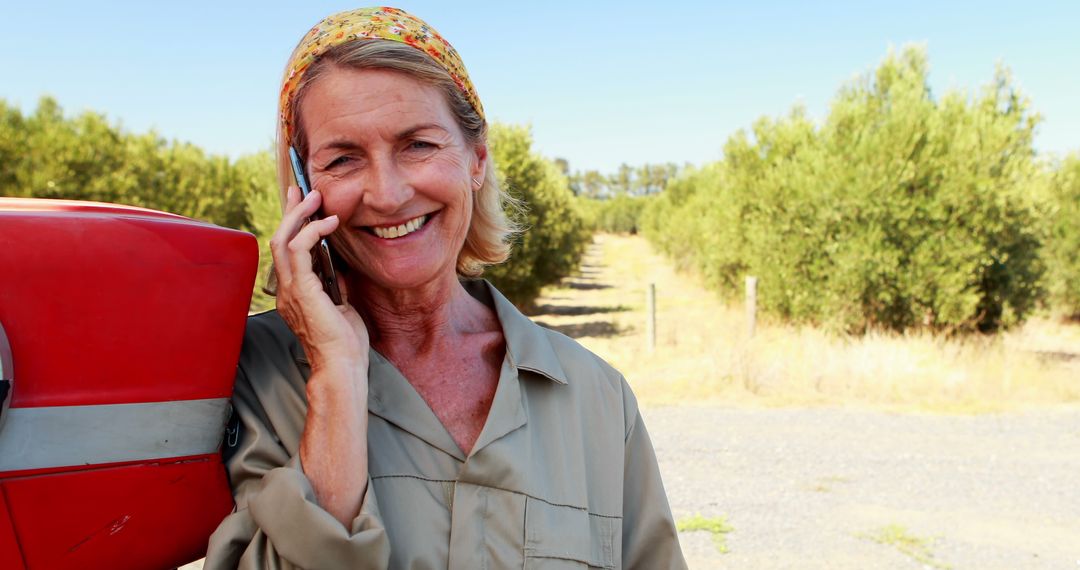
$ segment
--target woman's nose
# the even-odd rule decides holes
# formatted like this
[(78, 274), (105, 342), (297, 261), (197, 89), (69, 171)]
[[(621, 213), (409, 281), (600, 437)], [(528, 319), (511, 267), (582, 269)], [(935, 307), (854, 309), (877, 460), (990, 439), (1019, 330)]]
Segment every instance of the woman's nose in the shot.
[(404, 173), (391, 161), (380, 161), (372, 166), (366, 179), (361, 198), (362, 204), (366, 207), (380, 213), (391, 214), (395, 212), (413, 196), (413, 191)]

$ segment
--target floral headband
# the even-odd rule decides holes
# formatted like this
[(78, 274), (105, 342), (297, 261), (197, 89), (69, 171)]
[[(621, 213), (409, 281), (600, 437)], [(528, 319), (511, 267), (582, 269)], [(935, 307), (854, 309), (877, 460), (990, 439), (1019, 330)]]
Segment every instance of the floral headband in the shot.
[(282, 123), (287, 137), (292, 137), (292, 99), (305, 72), (318, 57), (335, 46), (361, 39), (382, 39), (401, 42), (424, 52), (445, 69), (479, 115), (484, 118), (483, 108), (459, 54), (448, 42), (431, 27), (418, 18), (400, 9), (389, 7), (368, 7), (337, 13), (322, 20), (307, 33), (293, 53), (281, 91), (279, 105)]

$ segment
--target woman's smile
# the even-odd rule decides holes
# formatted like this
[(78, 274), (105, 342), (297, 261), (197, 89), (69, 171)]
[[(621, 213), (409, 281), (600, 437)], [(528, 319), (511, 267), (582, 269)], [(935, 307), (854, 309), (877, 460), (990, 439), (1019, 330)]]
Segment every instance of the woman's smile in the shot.
[(431, 213), (418, 216), (397, 224), (393, 223), (375, 226), (366, 226), (362, 228), (370, 234), (387, 241), (399, 241), (409, 236), (417, 237), (426, 227), (428, 222), (438, 213), (436, 211)]

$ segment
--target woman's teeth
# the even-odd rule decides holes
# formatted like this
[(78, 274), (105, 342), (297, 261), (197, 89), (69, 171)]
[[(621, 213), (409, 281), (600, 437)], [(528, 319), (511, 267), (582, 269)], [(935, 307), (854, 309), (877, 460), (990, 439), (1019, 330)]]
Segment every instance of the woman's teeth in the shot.
[(387, 227), (372, 227), (373, 233), (377, 236), (384, 239), (392, 239), (402, 237), (418, 230), (424, 226), (428, 218), (428, 215), (422, 215), (397, 226)]

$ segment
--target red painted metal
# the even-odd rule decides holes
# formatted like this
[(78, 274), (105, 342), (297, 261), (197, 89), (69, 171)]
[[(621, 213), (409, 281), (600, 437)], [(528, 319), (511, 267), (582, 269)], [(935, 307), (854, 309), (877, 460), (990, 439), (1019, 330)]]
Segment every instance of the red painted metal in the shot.
[(138, 568), (154, 569), (173, 568), (204, 556), (208, 537), (232, 507), (232, 499), (219, 454), (178, 462), (163, 462), (117, 468), (103, 468), (75, 471), (70, 473), (8, 479), (0, 483), (9, 498), (9, 507), (27, 567), (33, 569)]
[(186, 400), (229, 396), (257, 261), (257, 244), (251, 235), (172, 215), (119, 206), (84, 203), (0, 199), (0, 320), (7, 331), (18, 375), (10, 406), (23, 407)]
[(25, 564), (22, 557), (21, 550), (15, 536), (13, 523), (5, 499), (2, 485), (0, 485), (0, 568), (14, 570), (25, 570)]
[[(179, 401), (230, 396), (258, 256), (256, 240), (249, 234), (151, 210), (85, 202), (0, 198), (0, 317), (10, 342), (15, 372), (11, 408)], [(96, 465), (0, 473), (0, 568), (168, 568), (202, 557), (209, 534), (233, 506), (220, 456), (216, 454), (104, 466)]]

